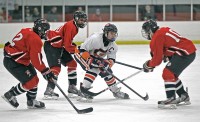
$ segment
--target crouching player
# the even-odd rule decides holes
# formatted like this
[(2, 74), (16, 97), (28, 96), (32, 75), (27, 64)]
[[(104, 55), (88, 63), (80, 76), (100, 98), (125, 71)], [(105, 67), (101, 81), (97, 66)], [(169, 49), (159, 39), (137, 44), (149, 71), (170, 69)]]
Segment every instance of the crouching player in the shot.
[[(194, 61), (196, 54), (196, 48), (192, 41), (181, 36), (176, 32), (170, 28), (168, 27), (158, 27), (156, 21), (152, 20), (148, 20), (143, 24), (142, 29), (142, 34), (146, 39), (151, 40), (150, 45), (152, 59), (145, 62), (143, 66), (145, 72), (152, 72), (155, 67), (161, 64), (162, 60), (167, 58), (166, 57), (170, 59), (168, 63), (164, 69), (163, 72), (162, 76), (165, 84), (165, 89), (167, 98), (166, 100), (158, 101), (158, 107), (161, 108), (176, 108), (176, 104), (177, 105), (181, 103), (188, 104), (190, 104), (190, 98), (186, 90), (184, 90), (184, 87), (182, 82), (179, 78), (179, 76), (182, 72), (186, 68)], [(178, 94), (179, 98), (176, 99), (176, 93)]]
[(8, 42), (5, 44), (4, 51), (4, 58), (3, 62), (5, 67), (20, 83), (19, 83), (15, 86), (14, 86), (2, 96), (4, 100), (11, 104), (14, 108), (16, 108), (20, 105), (17, 101), (16, 96), (20, 95), (21, 94), (26, 93), (27, 101), (27, 107), (30, 108), (45, 108), (45, 104), (43, 102), (39, 101), (36, 100), (37, 90), (39, 79), (36, 72), (35, 68), (42, 73), (42, 74), (47, 81), (52, 82), (56, 81), (57, 79), (53, 73), (46, 67), (42, 60), (42, 56), (41, 49), (43, 45), (42, 40), (40, 39), (45, 39), (46, 37), (46, 31), (50, 29), (50, 25), (49, 24), (46, 20), (42, 19), (37, 19), (34, 23), (34, 27), (32, 28), (25, 28), (20, 31), (13, 39), (12, 42)]
[[(93, 98), (90, 93), (91, 93), (89, 90), (96, 77), (99, 75), (103, 78), (107, 84), (111, 89), (112, 94), (113, 92), (114, 97), (124, 99), (129, 99), (129, 95), (127, 93), (121, 92), (119, 88), (114, 84), (116, 84), (116, 80), (113, 76), (108, 74), (105, 70), (112, 72), (111, 68), (113, 65), (115, 61), (116, 57), (116, 53), (118, 49), (116, 44), (115, 42), (117, 35), (117, 27), (113, 24), (107, 23), (109, 24), (106, 24), (103, 30), (103, 33), (95, 33), (93, 34), (85, 40), (85, 42), (81, 44), (78, 48), (75, 53), (75, 58), (76, 60), (86, 72), (83, 82), (80, 86), (80, 90), (85, 98), (87, 99), (91, 99)], [(106, 56), (107, 54), (107, 59), (102, 59)]]

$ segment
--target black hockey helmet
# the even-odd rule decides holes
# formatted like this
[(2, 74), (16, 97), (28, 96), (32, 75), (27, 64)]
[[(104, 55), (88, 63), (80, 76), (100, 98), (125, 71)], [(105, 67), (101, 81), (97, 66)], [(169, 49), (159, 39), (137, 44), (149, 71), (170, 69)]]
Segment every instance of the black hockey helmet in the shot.
[(159, 30), (159, 26), (158, 26), (156, 21), (152, 19), (148, 19), (150, 20), (145, 21), (142, 26), (142, 30), (141, 33), (142, 31), (142, 36), (147, 39), (150, 40), (151, 40), (151, 36), (153, 36), (151, 34), (155, 33), (158, 28)]
[[(114, 24), (108, 23), (104, 26), (104, 27), (103, 31), (105, 36), (107, 37), (108, 36), (108, 32), (111, 32), (109, 31), (114, 32), (117, 34), (118, 33), (118, 29), (117, 28)], [(114, 42), (116, 38), (111, 38), (113, 39), (106, 39), (109, 41)]]
[(46, 31), (50, 29), (50, 24), (47, 22), (48, 21), (42, 18), (40, 18), (36, 20), (35, 19), (34, 24), (33, 31), (39, 35), (41, 39), (46, 39)]
[[(76, 25), (78, 26), (76, 27), (83, 28), (87, 25), (87, 15), (82, 11), (76, 11), (74, 14), (74, 17), (73, 17)], [(86, 22), (83, 23), (78, 23), (79, 18), (80, 19), (84, 19), (82, 20)]]

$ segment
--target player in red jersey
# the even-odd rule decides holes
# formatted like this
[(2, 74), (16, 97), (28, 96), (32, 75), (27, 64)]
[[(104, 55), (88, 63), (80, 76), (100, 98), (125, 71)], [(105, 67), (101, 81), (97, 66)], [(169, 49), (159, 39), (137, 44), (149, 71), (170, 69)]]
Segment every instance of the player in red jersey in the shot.
[[(72, 55), (75, 51), (76, 44), (74, 42), (73, 44), (73, 39), (77, 34), (79, 30), (79, 28), (83, 28), (86, 26), (87, 22), (87, 15), (82, 11), (76, 11), (74, 14), (74, 19), (66, 23), (65, 24), (54, 31), (48, 31), (47, 35), (47, 40), (44, 45), (44, 49), (47, 59), (49, 66), (54, 73), (58, 76), (61, 70), (61, 64), (66, 67), (67, 67), (68, 77), (69, 86), (68, 89), (69, 97), (72, 97), (73, 95), (77, 95), (81, 92), (76, 88), (77, 82), (77, 71), (76, 73), (77, 64)], [(49, 82), (46, 89), (44, 93), (44, 99), (58, 99), (59, 95), (58, 94), (54, 92), (55, 85), (54, 84)]]
[[(152, 59), (145, 62), (143, 66), (145, 72), (152, 72), (155, 67), (161, 64), (163, 58), (166, 62), (166, 58), (169, 61), (163, 71), (162, 77), (163, 77), (165, 84), (165, 88), (167, 99), (168, 100), (158, 101), (158, 107), (165, 107), (176, 108), (176, 104), (177, 105), (181, 103), (190, 104), (190, 99), (188, 93), (184, 89), (183, 85), (180, 79), (179, 80), (179, 76), (185, 68), (191, 64), (195, 58), (196, 54), (196, 50), (195, 46), (192, 42), (192, 41), (179, 35), (179, 34), (170, 28), (168, 27), (161, 27), (160, 29), (155, 20), (148, 20), (143, 24), (142, 29), (142, 34), (146, 39), (151, 40), (150, 45)], [(176, 93), (178, 94), (179, 98), (176, 99)]]
[(40, 72), (41, 72), (45, 79), (50, 82), (57, 80), (57, 79), (53, 73), (46, 67), (42, 60), (41, 47), (42, 49), (43, 44), (41, 40), (42, 39), (46, 38), (46, 31), (50, 29), (50, 25), (49, 24), (46, 20), (42, 19), (37, 19), (34, 23), (34, 27), (32, 28), (27, 28), (21, 29), (21, 31), (13, 38), (12, 42), (8, 42), (5, 44), (4, 51), (4, 58), (3, 62), (5, 67), (16, 79), (20, 81), (19, 85), (14, 86), (7, 92), (2, 96), (5, 100), (6, 101), (16, 108), (20, 105), (17, 101), (16, 96), (26, 92), (27, 102), (28, 109), (29, 108), (45, 108), (45, 104), (43, 102), (39, 101), (36, 100), (37, 90), (38, 83), (39, 81), (35, 68)]

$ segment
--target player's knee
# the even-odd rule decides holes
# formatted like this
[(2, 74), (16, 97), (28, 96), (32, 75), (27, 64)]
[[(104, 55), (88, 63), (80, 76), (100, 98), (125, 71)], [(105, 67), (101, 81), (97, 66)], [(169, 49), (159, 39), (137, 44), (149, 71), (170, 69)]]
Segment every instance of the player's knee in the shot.
[(54, 67), (51, 67), (51, 71), (56, 75), (58, 76), (61, 70), (61, 67), (56, 67), (58, 66)]
[(164, 81), (168, 81), (175, 82), (177, 79), (174, 73), (173, 72), (166, 68), (164, 68), (162, 76), (164, 80)]
[(66, 64), (68, 67), (68, 69), (75, 70), (76, 70), (77, 66), (77, 64), (75, 60), (73, 60), (71, 61)]
[(38, 85), (39, 79), (36, 74), (32, 79), (22, 85), (23, 87), (24, 88), (28, 90), (35, 88), (34, 87)]

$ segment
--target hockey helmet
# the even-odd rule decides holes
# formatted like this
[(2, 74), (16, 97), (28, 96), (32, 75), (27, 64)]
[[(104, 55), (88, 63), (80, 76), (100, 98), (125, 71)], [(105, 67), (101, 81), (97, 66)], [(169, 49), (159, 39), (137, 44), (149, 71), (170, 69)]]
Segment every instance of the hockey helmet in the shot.
[[(75, 24), (78, 26), (76, 27), (83, 28), (87, 25), (87, 15), (82, 11), (76, 11), (74, 14), (74, 18)], [(79, 19), (83, 19), (84, 23), (79, 23), (78, 21)]]
[(41, 39), (46, 39), (46, 31), (50, 29), (50, 24), (47, 22), (48, 21), (42, 18), (40, 18), (36, 20), (35, 19), (34, 24), (33, 31), (39, 35)]
[(148, 19), (150, 20), (145, 21), (142, 26), (142, 30), (141, 33), (142, 31), (142, 36), (147, 39), (150, 40), (151, 40), (152, 34), (156, 32), (157, 29), (159, 29), (159, 26), (158, 26), (156, 21), (152, 19)]
[[(117, 34), (118, 30), (117, 28), (114, 24), (108, 23), (104, 26), (104, 27), (103, 31), (105, 36), (106, 37), (108, 41), (113, 42), (115, 41), (118, 33)], [(114, 38), (108, 39), (108, 33), (110, 32), (114, 32), (116, 35)]]

